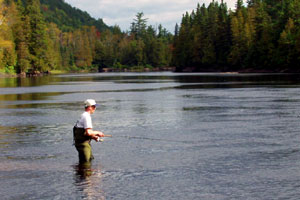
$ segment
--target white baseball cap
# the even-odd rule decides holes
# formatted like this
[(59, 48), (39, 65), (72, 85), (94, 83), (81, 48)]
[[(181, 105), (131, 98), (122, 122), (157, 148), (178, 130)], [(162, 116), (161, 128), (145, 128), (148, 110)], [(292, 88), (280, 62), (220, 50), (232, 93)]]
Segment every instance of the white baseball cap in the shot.
[(87, 101), (86, 99), (84, 103), (85, 107), (94, 106), (98, 106), (98, 105), (94, 99), (87, 99)]

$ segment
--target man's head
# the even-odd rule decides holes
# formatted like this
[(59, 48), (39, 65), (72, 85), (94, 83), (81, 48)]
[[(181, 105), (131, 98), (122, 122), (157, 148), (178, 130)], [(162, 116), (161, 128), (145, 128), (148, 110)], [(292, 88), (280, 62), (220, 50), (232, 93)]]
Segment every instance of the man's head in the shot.
[(98, 105), (94, 99), (88, 99), (84, 102), (85, 108), (85, 110), (91, 113), (92, 114), (95, 112), (96, 108)]

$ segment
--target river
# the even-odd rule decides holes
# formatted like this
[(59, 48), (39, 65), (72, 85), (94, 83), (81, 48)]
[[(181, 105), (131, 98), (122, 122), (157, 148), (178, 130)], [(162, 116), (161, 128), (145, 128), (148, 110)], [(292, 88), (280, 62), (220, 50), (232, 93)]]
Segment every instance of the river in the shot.
[[(199, 199), (210, 200), (233, 199), (299, 199), (300, 192), (300, 75), (283, 74), (181, 74), (166, 72), (161, 73), (118, 73), (72, 74), (25, 78), (0, 78), (0, 192), (2, 200), (19, 199), (109, 199), (130, 200), (151, 199), (156, 200)], [(72, 128), (75, 122), (83, 111), (83, 101), (88, 98), (95, 99), (100, 105), (92, 116), (94, 128), (112, 136), (100, 143), (92, 142), (93, 153), (95, 158), (90, 166), (82, 166), (78, 164), (77, 152), (72, 144)]]

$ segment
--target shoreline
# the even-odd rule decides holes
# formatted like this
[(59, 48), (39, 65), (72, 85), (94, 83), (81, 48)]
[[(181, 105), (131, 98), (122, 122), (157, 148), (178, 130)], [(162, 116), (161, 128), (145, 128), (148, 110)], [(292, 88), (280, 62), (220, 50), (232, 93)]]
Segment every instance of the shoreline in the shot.
[(197, 69), (193, 67), (189, 67), (191, 68), (186, 68), (182, 70), (178, 69), (175, 70), (176, 73), (216, 73), (235, 74), (244, 74), (248, 73), (250, 74), (259, 73), (264, 74), (271, 73), (275, 74), (282, 73), (293, 73), (297, 74), (300, 73), (300, 68), (299, 70), (283, 69), (267, 70), (269, 69), (259, 69), (247, 68), (240, 70), (227, 70), (207, 69), (209, 70), (203, 69)]
[[(212, 73), (231, 74), (254, 74), (258, 73), (263, 74), (281, 74), (279, 73), (286, 74), (296, 74), (300, 73), (300, 71), (286, 70), (261, 70), (247, 69), (235, 71), (231, 71), (213, 70), (191, 70), (191, 68), (179, 71), (177, 70), (170, 70), (170, 68), (168, 68), (168, 70), (120, 70), (108, 69), (110, 70), (104, 70), (100, 72), (96, 72), (94, 71), (88, 73), (99, 73), (124, 72), (124, 73), (129, 72), (142, 72), (140, 73), (147, 72), (165, 72), (167, 71), (176, 73), (180, 74), (181, 73)], [(50, 72), (38, 73), (8, 74), (4, 73), (0, 73), (0, 78), (16, 78), (37, 77), (41, 77), (51, 75), (63, 74), (74, 73), (83, 73), (85, 72), (59, 71), (60, 72), (54, 71), (48, 71)]]

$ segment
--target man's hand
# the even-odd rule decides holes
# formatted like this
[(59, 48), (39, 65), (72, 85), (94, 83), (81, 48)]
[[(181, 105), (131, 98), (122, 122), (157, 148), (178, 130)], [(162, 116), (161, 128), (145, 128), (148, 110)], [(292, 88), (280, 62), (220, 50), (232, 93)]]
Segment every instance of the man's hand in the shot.
[(91, 138), (92, 139), (96, 141), (98, 140), (98, 136), (94, 135), (92, 135)]
[(104, 137), (105, 136), (104, 133), (103, 133), (99, 131), (95, 131), (91, 129), (86, 129), (86, 135), (91, 137), (91, 139), (93, 139), (97, 141), (98, 137)]
[(104, 137), (105, 136), (103, 132), (97, 131), (96, 136), (100, 137)]
[(94, 131), (96, 132), (95, 136), (97, 137), (96, 141), (98, 142), (102, 142), (104, 140), (100, 138), (105, 136), (104, 133), (103, 133), (99, 131)]

